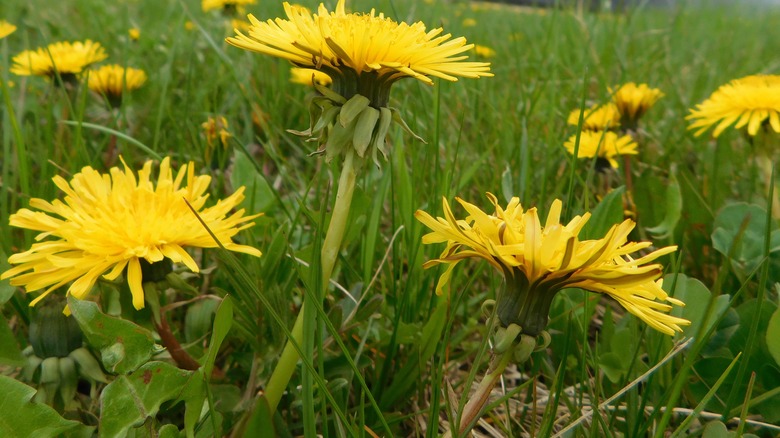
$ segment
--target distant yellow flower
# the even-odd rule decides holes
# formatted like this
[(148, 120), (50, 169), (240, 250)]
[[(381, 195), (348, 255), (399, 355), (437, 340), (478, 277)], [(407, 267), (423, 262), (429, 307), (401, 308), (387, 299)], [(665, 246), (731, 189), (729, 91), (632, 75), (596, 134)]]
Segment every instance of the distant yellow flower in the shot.
[(315, 83), (321, 85), (328, 85), (332, 83), (332, 79), (326, 74), (320, 71), (313, 69), (309, 69), (293, 67), (290, 70), (291, 75), (290, 82), (306, 85), (312, 85)]
[(0, 20), (0, 39), (4, 38), (14, 32), (17, 28), (16, 26), (3, 20)]
[(196, 27), (194, 23), (193, 22), (188, 20), (188, 21), (185, 22), (184, 25), (185, 30), (189, 31), (193, 31)]
[[(597, 157), (607, 160), (612, 168), (619, 168), (617, 160), (613, 157), (621, 155), (635, 155), (638, 153), (637, 148), (637, 143), (628, 135), (619, 136), (615, 133), (610, 131), (582, 131), (580, 134), (580, 141), (578, 149), (578, 158), (590, 158)], [(569, 153), (573, 155), (575, 147), (576, 135), (572, 135), (564, 145)]]
[(713, 137), (717, 137), (727, 128), (733, 124), (737, 130), (747, 126), (747, 133), (751, 136), (755, 136), (762, 125), (767, 129), (771, 128), (775, 133), (780, 133), (780, 75), (753, 75), (733, 80), (717, 89), (708, 99), (696, 106), (686, 118), (693, 121), (688, 129), (699, 129), (694, 135), (698, 136), (714, 126)]
[(205, 136), (209, 146), (214, 146), (218, 139), (223, 148), (227, 148), (229, 144), (229, 141), (232, 136), (228, 130), (229, 128), (228, 122), (226, 118), (222, 116), (218, 116), (214, 117), (209, 117), (207, 121), (201, 124)]
[[(609, 103), (602, 105), (585, 109), (585, 112), (582, 129), (585, 130), (599, 130), (610, 129), (618, 127), (620, 122), (620, 114), (617, 106), (613, 103)], [(572, 111), (569, 116), (567, 121), (569, 125), (577, 126), (580, 116), (581, 110), (577, 109)]]
[(138, 41), (140, 38), (140, 29), (136, 28), (132, 28), (128, 30), (128, 34), (131, 40), (134, 41)]
[(493, 49), (487, 46), (479, 45), (475, 45), (474, 48), (476, 55), (480, 57), (487, 58), (491, 58), (496, 56), (496, 51)]
[(188, 206), (194, 209), (223, 246), (230, 250), (260, 256), (261, 252), (250, 246), (234, 243), (232, 238), (242, 230), (252, 226), (252, 220), (260, 215), (245, 216), (245, 210), (231, 211), (244, 199), (243, 186), (230, 196), (209, 207), (205, 207), (211, 176), (195, 174), (194, 162), (181, 167), (174, 177), (168, 157), (161, 162), (156, 184), (151, 181), (152, 161), (147, 161), (137, 175), (124, 163), (124, 170), (114, 166), (108, 174), (102, 174), (90, 167), (85, 167), (68, 182), (58, 175), (53, 178), (54, 182), (66, 195), (64, 199), (51, 202), (35, 198), (30, 201), (30, 206), (41, 211), (23, 208), (9, 218), (12, 226), (39, 231), (36, 241), (28, 251), (12, 255), (8, 261), (15, 266), (3, 273), (0, 279), (10, 279), (12, 286), (25, 286), (27, 293), (45, 289), (30, 305), (35, 304), (53, 291), (69, 284), (67, 293), (81, 299), (87, 296), (94, 284), (101, 276), (111, 282), (124, 272), (136, 310), (144, 307), (142, 268), (168, 259), (175, 263), (182, 263), (193, 272), (199, 272), (198, 264), (185, 248), (211, 248), (219, 246)]
[(247, 5), (257, 4), (257, 0), (202, 0), (202, 10), (205, 12), (216, 9), (227, 10), (233, 9), (234, 10), (241, 8)]
[(251, 24), (247, 21), (240, 19), (232, 19), (230, 24), (231, 28), (231, 29), (245, 32), (249, 30), (251, 26)]
[(74, 75), (80, 73), (90, 65), (105, 59), (107, 55), (100, 43), (87, 40), (83, 42), (59, 42), (51, 44), (44, 48), (39, 48), (34, 51), (24, 51), (12, 58), (14, 65), (9, 69), (12, 73), (22, 76), (34, 75), (52, 77), (58, 72), (62, 75)]
[(250, 14), (248, 18), (252, 25), (247, 35), (239, 31), (236, 36), (225, 39), (229, 44), (244, 49), (285, 59), (297, 67), (316, 69), (328, 75), (333, 81), (331, 89), (315, 87), (320, 95), (311, 100), (310, 110), (311, 118), (309, 130), (294, 133), (319, 143), (318, 153), (324, 153), (326, 161), (330, 161), (333, 157), (355, 153), (361, 158), (370, 157), (378, 164), (378, 153), (386, 155), (385, 139), (391, 123), (395, 121), (411, 133), (409, 126), (402, 122), (397, 110), (389, 106), (390, 89), (395, 82), (409, 76), (428, 84), (433, 84), (431, 76), (453, 81), (459, 76), (473, 78), (491, 76), (489, 63), (463, 61), (468, 57), (464, 53), (472, 48), (463, 37), (453, 39), (440, 28), (427, 31), (424, 23), (398, 23), (373, 10), (369, 14), (345, 13), (345, 0), (338, 0), (335, 11), (329, 12), (322, 3), (314, 15), (304, 8), (283, 3), (287, 19), (279, 18), (262, 22)]
[(617, 87), (616, 91), (611, 88), (609, 90), (613, 97), (613, 101), (617, 107), (621, 118), (621, 124), (628, 126), (636, 126), (636, 122), (664, 95), (658, 88), (651, 88), (646, 84), (637, 84), (630, 82)]
[(500, 320), (505, 326), (514, 323), (522, 327), (523, 333), (536, 336), (547, 324), (550, 303), (557, 292), (565, 288), (578, 288), (609, 295), (626, 309), (655, 329), (670, 335), (682, 330), (680, 326), (690, 324), (687, 320), (665, 314), (671, 309), (671, 304), (682, 306), (682, 302), (669, 296), (661, 287), (662, 265), (648, 263), (677, 249), (673, 246), (662, 248), (635, 259), (629, 255), (652, 246), (652, 242), (628, 242), (627, 237), (636, 224), (630, 218), (611, 228), (602, 239), (580, 241), (578, 235), (590, 217), (589, 213), (574, 217), (566, 226), (559, 222), (562, 205), (560, 199), (553, 202), (544, 225), (540, 221), (535, 207), (524, 211), (517, 198), (512, 198), (506, 208), (502, 208), (494, 195), (487, 193), (488, 198), (495, 208), (495, 214), (489, 215), (474, 205), (456, 198), (469, 214), (465, 219), (456, 219), (446, 199), (443, 199), (444, 218), (435, 218), (419, 209), (414, 216), (433, 232), (423, 236), (423, 244), (446, 243), (446, 247), (439, 258), (424, 263), (425, 269), (441, 263), (449, 265), (438, 281), (437, 293), (441, 293), (450, 280), (454, 268), (460, 261), (470, 258), (484, 259), (504, 274), (506, 281), (506, 290), (498, 296), (496, 308)]
[(105, 65), (94, 71), (89, 73), (88, 87), (95, 92), (106, 96), (115, 108), (120, 104), (123, 93), (140, 88), (146, 82), (147, 76), (143, 70), (132, 68), (126, 68), (116, 64), (111, 65)]
[(463, 27), (473, 27), (477, 25), (477, 21), (475, 19), (471, 18), (465, 18), (462, 23)]

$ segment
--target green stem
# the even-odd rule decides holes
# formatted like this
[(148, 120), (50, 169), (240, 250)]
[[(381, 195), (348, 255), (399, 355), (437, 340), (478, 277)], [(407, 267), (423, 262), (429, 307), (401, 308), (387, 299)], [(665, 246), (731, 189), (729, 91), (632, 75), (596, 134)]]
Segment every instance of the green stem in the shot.
[[(521, 334), (519, 342), (514, 348), (510, 348), (501, 354), (493, 357), (487, 372), (474, 394), (469, 400), (464, 409), (460, 419), (460, 423), (458, 432), (458, 436), (462, 436), (473, 428), (479, 418), (483, 413), (483, 409), (487, 404), (492, 390), (500, 379), (506, 367), (514, 356), (517, 365), (525, 362), (530, 356), (536, 345), (536, 338), (525, 334)], [(467, 391), (464, 396), (468, 395)]]
[[(355, 162), (354, 149), (350, 147), (346, 153), (332, 215), (321, 251), (322, 280), (326, 288), (331, 277), (339, 252), (346, 227), (355, 186), (359, 164)], [(271, 413), (275, 412), (282, 395), (288, 384), (296, 367), (299, 357), (297, 350), (293, 347), (293, 343), (302, 345), (304, 336), (303, 326), (305, 310), (305, 302), (301, 307), (287, 343), (266, 387), (265, 394)]]

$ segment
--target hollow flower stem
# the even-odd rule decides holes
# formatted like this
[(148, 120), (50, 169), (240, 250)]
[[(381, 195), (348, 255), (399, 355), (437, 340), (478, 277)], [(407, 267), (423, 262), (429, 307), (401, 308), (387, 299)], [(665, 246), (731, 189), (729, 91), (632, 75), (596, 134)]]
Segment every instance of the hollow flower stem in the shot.
[(458, 430), (458, 436), (462, 436), (472, 428), (478, 419), (483, 413), (484, 409), (488, 402), (492, 390), (499, 381), (506, 367), (513, 358), (518, 365), (526, 361), (530, 356), (536, 345), (536, 341), (535, 337), (524, 334), (520, 334), (520, 339), (514, 348), (510, 348), (498, 355), (494, 355), (485, 376), (480, 383), (476, 391), (471, 397), (467, 403), (460, 418), (460, 422)]
[[(321, 250), (321, 256), (322, 280), (326, 289), (331, 277), (340, 249), (346, 227), (357, 177), (358, 165), (355, 160), (353, 148), (348, 147), (338, 185), (337, 193), (332, 215)], [(293, 345), (302, 345), (305, 334), (304, 329), (305, 301), (301, 306), (289, 338), (264, 392), (272, 414), (274, 413), (296, 367), (299, 357), (298, 352)]]

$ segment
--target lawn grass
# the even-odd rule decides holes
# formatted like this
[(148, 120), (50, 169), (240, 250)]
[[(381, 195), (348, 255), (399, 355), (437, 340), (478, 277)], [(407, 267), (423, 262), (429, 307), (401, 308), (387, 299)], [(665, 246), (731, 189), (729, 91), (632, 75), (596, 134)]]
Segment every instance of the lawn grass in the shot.
[[(486, 192), (494, 193), (502, 203), (517, 195), (525, 207), (538, 206), (543, 218), (553, 199), (565, 200), (564, 219), (596, 209), (603, 197), (592, 161), (573, 159), (561, 145), (577, 128), (566, 124), (570, 110), (611, 99), (607, 88), (630, 80), (659, 88), (666, 94), (641, 121), (639, 154), (631, 159), (636, 226), (632, 239), (679, 246), (679, 252), (664, 258), (667, 291), (689, 299), (685, 317), (699, 319), (676, 338), (653, 331), (607, 298), (573, 289), (556, 296), (548, 328), (553, 342), (518, 369), (511, 365), (499, 389), (505, 393), (479, 427), (484, 436), (549, 436), (571, 425), (574, 436), (632, 436), (712, 433), (722, 422), (745, 413), (744, 431), (772, 437), (780, 431), (780, 367), (770, 345), (780, 334), (769, 321), (777, 308), (780, 271), (768, 231), (778, 228), (776, 218), (755, 215), (742, 224), (744, 202), (769, 211), (766, 178), (753, 159), (759, 149), (734, 129), (716, 139), (691, 134), (683, 117), (720, 85), (747, 74), (780, 73), (780, 10), (727, 7), (694, 8), (683, 2), (667, 9), (637, 8), (621, 14), (583, 12), (575, 8), (533, 9), (482, 3), (407, 0), (353, 1), (347, 6), (356, 12), (375, 8), (397, 21), (420, 21), (497, 51), (490, 60), (495, 77), (427, 85), (409, 78), (394, 85), (391, 102), (425, 144), (396, 128), (391, 131), (389, 158), (360, 175), (341, 254), (333, 278), (338, 285), (318, 299), (317, 259), (341, 166), (311, 155), (315, 147), (286, 131), (308, 127), (307, 87), (289, 82), (288, 63), (226, 45), (231, 24), (217, 12), (203, 13), (196, 1), (30, 1), (4, 4), (0, 16), (20, 28), (0, 42), (0, 79), (4, 82), (0, 124), (2, 187), (0, 194), (0, 265), (5, 271), (7, 256), (30, 247), (35, 233), (8, 227), (8, 217), (34, 198), (53, 199), (60, 195), (50, 178), (57, 174), (67, 177), (87, 165), (103, 171), (121, 162), (106, 152), (112, 143), (131, 168), (158, 154), (182, 163), (193, 159), (199, 171), (213, 175), (212, 199), (220, 199), (245, 184), (248, 210), (265, 212), (239, 239), (264, 251), (260, 259), (240, 255), (238, 264), (207, 250), (199, 265), (217, 268), (188, 280), (202, 293), (235, 297), (234, 324), (215, 362), (226, 374), (213, 386), (213, 398), (231, 408), (214, 407), (225, 435), (245, 426), (254, 396), (267, 383), (302, 301), (324, 304), (308, 319), (316, 335), (282, 400), (275, 422), (279, 436), (406, 436), (439, 436), (452, 423), (447, 385), (459, 396), (482, 376), (488, 358), (487, 329), (480, 305), (501, 289), (503, 278), (483, 263), (465, 262), (453, 277), (451, 297), (433, 294), (441, 268), (423, 270), (422, 263), (438, 256), (441, 246), (420, 244), (425, 229), (413, 216), (418, 208), (441, 217), (441, 199), (460, 197), (487, 209)], [(8, 74), (13, 54), (55, 41), (98, 40), (110, 55), (106, 61), (144, 69), (150, 79), (115, 111), (83, 88), (71, 93), (41, 79)], [(8, 298), (2, 312), (22, 349), (26, 346), (31, 297), (0, 283)], [(210, 116), (225, 116), (233, 135), (229, 149), (208, 161), (201, 125)], [(188, 305), (169, 313), (175, 331), (196, 359), (203, 353), (211, 326), (200, 332), (187, 326)], [(261, 20), (284, 15), (280, 3), (265, 0), (247, 9)], [(147, 429), (171, 422), (181, 428), (181, 409), (166, 405)], [(666, 234), (647, 230), (662, 223), (677, 198), (683, 207)], [(150, 329), (149, 315), (123, 307), (121, 316)], [(724, 252), (712, 236), (718, 228), (738, 242)], [(96, 402), (82, 397), (83, 410), (99, 418)], [(199, 433), (214, 433), (211, 419), (200, 421)], [(678, 428), (694, 410), (703, 412), (697, 420)], [(613, 177), (615, 187), (625, 184), (622, 168)], [(129, 28), (140, 29), (139, 41), (129, 39)], [(2, 374), (18, 377), (15, 367), (5, 367)], [(716, 220), (729, 205), (737, 210)]]

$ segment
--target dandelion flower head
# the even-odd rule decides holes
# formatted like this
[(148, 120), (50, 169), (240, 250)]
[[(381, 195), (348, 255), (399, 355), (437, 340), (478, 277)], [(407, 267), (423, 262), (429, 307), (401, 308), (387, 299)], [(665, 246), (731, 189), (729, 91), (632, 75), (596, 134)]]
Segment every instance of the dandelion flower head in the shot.
[(91, 64), (101, 61), (107, 57), (104, 49), (99, 43), (89, 40), (82, 42), (59, 42), (51, 44), (46, 47), (21, 52), (13, 58), (13, 65), (10, 70), (12, 73), (22, 76), (32, 75), (53, 77), (56, 71), (63, 75), (80, 73)]
[(119, 100), (125, 92), (131, 91), (139, 88), (146, 82), (147, 78), (146, 74), (143, 70), (132, 68), (127, 68), (114, 64), (112, 65), (105, 65), (89, 73), (88, 86), (94, 92), (104, 95), (113, 100)]
[[(589, 108), (584, 110), (582, 130), (601, 130), (617, 128), (620, 123), (620, 113), (617, 106), (613, 103), (609, 103), (602, 105)], [(577, 109), (572, 111), (569, 115), (567, 121), (569, 125), (577, 126), (580, 118), (581, 110)]]
[(496, 51), (490, 47), (481, 45), (475, 45), (474, 50), (477, 56), (484, 58), (491, 58), (496, 56)]
[(0, 20), (0, 39), (4, 38), (12, 33), (16, 31), (17, 27), (14, 25), (3, 20)]
[(260, 257), (260, 251), (253, 247), (234, 243), (232, 239), (242, 230), (252, 226), (252, 220), (260, 215), (245, 216), (245, 210), (232, 211), (244, 198), (243, 187), (210, 207), (206, 207), (210, 176), (195, 174), (194, 162), (183, 166), (174, 174), (168, 157), (160, 163), (157, 183), (152, 182), (152, 161), (147, 161), (137, 175), (124, 163), (124, 170), (114, 166), (106, 175), (86, 166), (69, 181), (59, 176), (53, 178), (55, 185), (66, 194), (63, 200), (48, 201), (35, 198), (30, 201), (30, 209), (24, 208), (10, 216), (10, 225), (40, 232), (30, 250), (12, 255), (8, 260), (13, 267), (3, 273), (0, 279), (9, 279), (12, 286), (24, 286), (28, 293), (45, 289), (30, 305), (35, 304), (53, 291), (69, 284), (67, 293), (81, 299), (85, 297), (99, 278), (114, 280), (125, 270), (134, 308), (144, 308), (142, 261), (151, 264), (168, 259), (175, 263), (181, 263), (194, 272), (200, 271), (197, 264), (185, 248), (210, 248), (219, 246), (193, 212), (194, 210), (226, 249)]
[(727, 84), (721, 86), (707, 99), (696, 106), (686, 118), (692, 122), (688, 129), (696, 129), (695, 135), (699, 136), (714, 126), (713, 137), (717, 137), (727, 128), (733, 125), (737, 130), (747, 126), (747, 133), (751, 136), (755, 136), (762, 125), (772, 129), (776, 133), (780, 133), (780, 75), (753, 75), (733, 80)]
[[(635, 155), (638, 153), (637, 148), (637, 144), (630, 135), (625, 135), (620, 136), (614, 132), (608, 131), (582, 131), (580, 134), (580, 142), (577, 151), (578, 158), (591, 158), (596, 157), (607, 160), (612, 168), (618, 168), (619, 166), (615, 158), (616, 156), (625, 155)], [(567, 141), (564, 146), (570, 154), (574, 154), (575, 149), (576, 135), (572, 135)]]
[(610, 87), (608, 91), (612, 94), (614, 102), (618, 109), (622, 119), (627, 122), (634, 122), (643, 116), (664, 94), (658, 88), (651, 88), (646, 84), (638, 84), (631, 82), (622, 85), (614, 90)]
[(304, 8), (284, 3), (287, 19), (260, 21), (251, 14), (248, 17), (252, 25), (246, 35), (239, 31), (236, 36), (227, 38), (228, 43), (240, 48), (286, 59), (299, 67), (322, 70), (334, 79), (336, 74), (358, 75), (373, 73), (385, 84), (404, 77), (412, 77), (432, 85), (429, 75), (456, 82), (458, 76), (474, 78), (493, 75), (489, 72), (490, 64), (482, 62), (463, 62), (468, 57), (462, 54), (473, 48), (463, 37), (453, 39), (440, 28), (427, 31), (424, 23), (398, 23), (373, 10), (369, 14), (346, 13), (344, 0), (339, 0), (335, 11), (329, 12), (322, 3), (314, 15)]
[(424, 211), (417, 211), (415, 217), (432, 231), (423, 236), (423, 244), (447, 243), (439, 258), (426, 262), (424, 267), (429, 268), (438, 264), (448, 264), (437, 285), (437, 293), (441, 293), (450, 280), (454, 268), (460, 261), (470, 258), (484, 259), (503, 273), (508, 281), (526, 284), (530, 294), (544, 294), (549, 303), (556, 292), (564, 288), (579, 288), (611, 296), (626, 309), (657, 330), (671, 335), (689, 322), (667, 314), (672, 305), (685, 305), (680, 301), (671, 297), (661, 288), (662, 265), (650, 262), (677, 249), (673, 246), (658, 249), (636, 259), (629, 255), (651, 247), (651, 242), (628, 242), (627, 237), (636, 224), (630, 218), (611, 228), (602, 239), (580, 240), (578, 236), (590, 217), (589, 213), (575, 217), (566, 225), (560, 222), (562, 204), (560, 200), (553, 201), (545, 223), (541, 222), (535, 207), (524, 211), (517, 197), (512, 198), (505, 208), (500, 206), (495, 196), (488, 193), (488, 198), (495, 208), (495, 214), (487, 214), (476, 206), (457, 198), (468, 214), (465, 219), (456, 219), (447, 201), (443, 199), (444, 218), (434, 218)]
[(214, 117), (209, 117), (206, 122), (201, 123), (201, 127), (206, 138), (208, 145), (211, 146), (216, 145), (218, 140), (223, 147), (227, 148), (229, 144), (229, 141), (232, 135), (229, 131), (229, 125), (227, 119), (222, 116), (216, 116)]
[(202, 8), (203, 12), (207, 12), (211, 10), (219, 9), (223, 10), (233, 8), (239, 8), (243, 7), (247, 5), (252, 5), (258, 2), (255, 0), (202, 0)]

